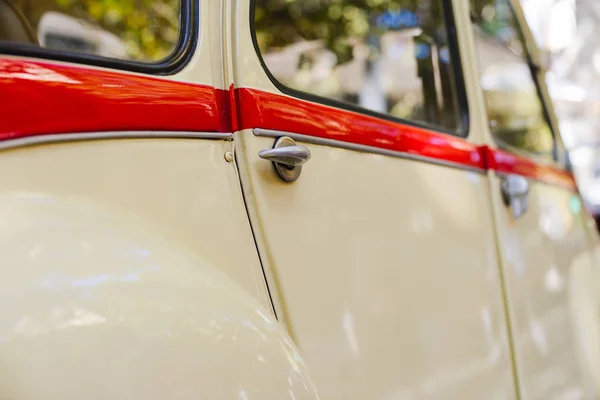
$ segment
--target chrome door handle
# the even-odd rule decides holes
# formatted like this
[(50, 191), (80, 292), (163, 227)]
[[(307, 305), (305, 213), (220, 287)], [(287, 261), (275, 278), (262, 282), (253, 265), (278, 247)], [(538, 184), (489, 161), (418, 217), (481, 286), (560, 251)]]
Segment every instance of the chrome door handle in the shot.
[(286, 182), (293, 182), (299, 178), (302, 169), (302, 165), (309, 161), (311, 157), (311, 151), (305, 146), (296, 144), (292, 138), (284, 136), (277, 139), (272, 149), (259, 151), (259, 157), (264, 160), (271, 161), (279, 177)]
[(266, 160), (271, 161), (278, 164), (282, 164), (288, 167), (294, 167), (302, 165), (311, 159), (311, 152), (306, 146), (300, 145), (291, 145), (293, 146), (282, 147), (259, 151), (259, 157)]
[(502, 199), (505, 205), (510, 208), (514, 218), (520, 218), (527, 210), (529, 201), (529, 182), (523, 176), (515, 175), (506, 175), (501, 178), (501, 189)]

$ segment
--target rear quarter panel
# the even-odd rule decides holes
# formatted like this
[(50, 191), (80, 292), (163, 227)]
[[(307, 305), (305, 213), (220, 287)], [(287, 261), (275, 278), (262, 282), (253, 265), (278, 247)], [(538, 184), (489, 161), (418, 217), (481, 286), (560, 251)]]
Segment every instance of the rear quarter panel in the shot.
[(2, 279), (0, 283), (0, 377), (0, 397), (24, 399), (153, 399), (240, 398), (247, 399), (316, 398), (294, 345), (273, 319), (233, 167), (224, 160), (223, 151), (231, 146), (230, 141), (141, 139), (95, 141), (37, 146), (1, 151), (0, 157), (0, 249)]

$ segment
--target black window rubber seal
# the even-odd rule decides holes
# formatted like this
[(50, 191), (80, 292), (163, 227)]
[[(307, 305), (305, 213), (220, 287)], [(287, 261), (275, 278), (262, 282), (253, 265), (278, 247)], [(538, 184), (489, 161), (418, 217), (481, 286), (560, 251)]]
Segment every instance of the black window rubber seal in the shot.
[(394, 122), (426, 129), (462, 138), (467, 138), (469, 134), (469, 114), (468, 103), (456, 29), (452, 0), (441, 0), (448, 39), (448, 45), (451, 57), (458, 107), (459, 127), (454, 130), (430, 123), (399, 118), (386, 114), (366, 109), (359, 106), (312, 94), (285, 86), (277, 80), (268, 68), (262, 56), (256, 35), (255, 22), (255, 6), (256, 0), (250, 0), (250, 24), (251, 36), (255, 51), (266, 74), (275, 87), (285, 94), (304, 100), (354, 112)]
[(57, 51), (27, 44), (21, 44), (0, 40), (0, 54), (28, 57), (90, 65), (101, 67), (158, 75), (171, 75), (181, 70), (191, 58), (198, 43), (199, 25), (198, 0), (182, 0), (181, 3), (179, 39), (172, 53), (164, 59), (157, 62), (149, 63), (97, 56), (83, 53)]

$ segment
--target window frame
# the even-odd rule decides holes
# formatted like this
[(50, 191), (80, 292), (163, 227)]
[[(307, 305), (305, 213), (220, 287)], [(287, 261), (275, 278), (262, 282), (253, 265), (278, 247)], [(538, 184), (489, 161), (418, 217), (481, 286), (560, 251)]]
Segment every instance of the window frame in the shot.
[(66, 51), (60, 51), (33, 45), (0, 40), (0, 55), (9, 55), (83, 64), (140, 73), (159, 75), (171, 75), (181, 70), (191, 58), (198, 44), (199, 26), (198, 0), (180, 0), (181, 5), (179, 37), (176, 45), (170, 55), (163, 59), (155, 62), (145, 62), (106, 57), (83, 53)]
[(386, 113), (382, 113), (364, 108), (357, 105), (321, 96), (291, 88), (278, 81), (266, 65), (259, 46), (256, 35), (255, 22), (256, 0), (250, 0), (250, 33), (255, 52), (265, 73), (274, 86), (283, 93), (299, 99), (378, 118), (406, 125), (418, 127), (466, 139), (469, 135), (470, 127), (469, 109), (460, 51), (460, 45), (456, 29), (454, 10), (451, 0), (440, 0), (443, 10), (443, 14), (448, 40), (448, 45), (452, 67), (452, 75), (456, 91), (457, 109), (458, 113), (457, 117), (458, 127), (453, 130), (440, 125), (423, 121), (398, 118)]
[[(540, 104), (542, 114), (552, 136), (553, 144), (552, 149), (550, 153), (538, 153), (529, 151), (503, 143), (492, 133), (489, 127), (489, 117), (486, 105), (486, 119), (490, 132), (490, 136), (494, 143), (501, 149), (513, 154), (530, 159), (545, 162), (548, 154), (553, 162), (558, 162), (559, 154), (557, 132), (550, 114), (549, 106), (543, 93), (545, 80), (540, 79), (540, 74), (544, 73), (543, 68), (536, 64), (531, 53), (530, 44), (525, 31), (529, 27), (523, 26), (523, 22), (519, 17), (512, 0), (505, 0), (511, 13), (516, 25), (523, 50), (523, 61), (527, 66), (531, 75), (532, 82), (535, 86), (535, 91)], [(470, 8), (469, 12), (471, 23), (471, 29), (477, 29), (478, 19)]]

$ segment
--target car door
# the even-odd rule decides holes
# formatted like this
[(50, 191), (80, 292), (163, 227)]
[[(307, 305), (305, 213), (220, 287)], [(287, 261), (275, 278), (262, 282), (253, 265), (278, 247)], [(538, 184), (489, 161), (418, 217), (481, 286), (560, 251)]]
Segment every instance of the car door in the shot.
[(475, 80), (465, 82), (456, 34), (456, 18), (468, 25), (468, 9), (460, 2), (454, 11), (450, 1), (407, 1), (402, 9), (389, 8), (390, 1), (345, 3), (242, 0), (231, 3), (232, 101), (236, 101), (234, 125), (237, 162), (250, 218), (277, 315), (297, 343), (324, 399), (461, 398), (505, 399), (517, 396), (512, 372), (485, 161), (480, 144), (478, 120), (470, 121), (465, 92), (475, 90)]
[(499, 248), (505, 282), (517, 375), (522, 399), (592, 398), (589, 390), (591, 367), (589, 350), (596, 347), (593, 329), (597, 317), (588, 311), (596, 307), (591, 284), (593, 261), (590, 242), (589, 219), (585, 213), (572, 176), (558, 160), (562, 151), (557, 129), (553, 129), (550, 110), (544, 96), (543, 72), (532, 63), (535, 59), (532, 47), (528, 47), (526, 26), (521, 21), (518, 5), (505, 1), (472, 0), (471, 10), (481, 86), (486, 107), (489, 128), (484, 130), (488, 145), (492, 199), (498, 235)]

